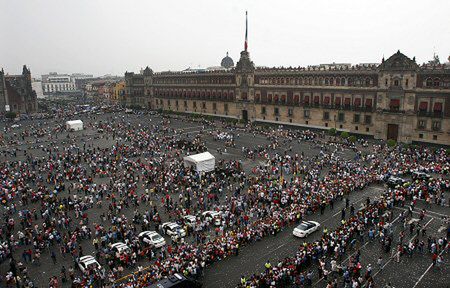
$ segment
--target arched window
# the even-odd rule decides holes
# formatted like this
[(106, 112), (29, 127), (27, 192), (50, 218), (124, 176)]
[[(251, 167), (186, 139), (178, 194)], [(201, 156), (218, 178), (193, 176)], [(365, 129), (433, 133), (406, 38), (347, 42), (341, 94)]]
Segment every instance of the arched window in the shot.
[(370, 78), (366, 78), (365, 81), (365, 86), (371, 86), (371, 83)]
[(439, 87), (440, 85), (440, 79), (439, 78), (435, 78), (433, 84), (434, 87)]
[(341, 79), (340, 78), (336, 78), (336, 86), (340, 86), (341, 84)]
[(426, 81), (426, 85), (427, 87), (431, 87), (432, 85), (432, 79), (431, 78), (427, 78)]
[(318, 85), (318, 78), (316, 77), (314, 77), (314, 85)]
[(343, 76), (343, 78), (341, 78), (341, 83), (340, 84), (341, 86), (345, 86), (346, 84), (346, 80)]
[(399, 80), (395, 79), (397, 80), (394, 80), (394, 86), (399, 86)]
[(332, 76), (329, 81), (329, 85), (332, 86), (334, 85), (334, 79)]
[(325, 78), (325, 85), (328, 86), (329, 84), (329, 79), (327, 78)]

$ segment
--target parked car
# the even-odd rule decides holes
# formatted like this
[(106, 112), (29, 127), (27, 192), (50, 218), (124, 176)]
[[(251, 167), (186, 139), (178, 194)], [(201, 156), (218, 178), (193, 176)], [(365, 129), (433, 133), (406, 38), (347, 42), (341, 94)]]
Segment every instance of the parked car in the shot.
[(165, 234), (169, 236), (184, 237), (186, 236), (186, 232), (179, 224), (171, 222), (167, 222), (162, 224), (162, 228)]
[(105, 275), (105, 271), (104, 269), (93, 256), (89, 255), (85, 255), (87, 256), (83, 256), (78, 259), (78, 265), (83, 274), (87, 272), (88, 271), (92, 270), (98, 273), (104, 277)]
[(404, 179), (397, 177), (392, 176), (388, 178), (386, 182), (388, 186), (393, 188), (399, 186), (403, 186), (407, 181)]
[(415, 180), (429, 180), (433, 177), (432, 176), (424, 172), (419, 172), (417, 171), (412, 173), (412, 179)]
[(312, 221), (302, 221), (295, 229), (294, 227), (293, 234), (294, 236), (302, 238), (307, 236), (319, 229), (320, 225), (318, 222)]
[(111, 245), (111, 250), (112, 250), (117, 253), (121, 254), (123, 253), (127, 254), (131, 254), (131, 250), (129, 246), (128, 247), (125, 243), (119, 242), (118, 242)]
[(207, 221), (209, 222), (213, 222), (215, 226), (220, 226), (222, 221), (221, 214), (220, 212), (214, 211), (206, 211), (202, 213), (203, 218)]
[(195, 228), (197, 222), (197, 218), (195, 216), (191, 215), (186, 215), (182, 217), (183, 221), (188, 227)]
[(166, 278), (155, 283), (149, 286), (148, 288), (201, 288), (202, 284), (199, 282), (182, 275), (183, 274), (174, 273), (176, 274), (170, 275)]
[(138, 235), (140, 240), (144, 243), (148, 245), (152, 246), (156, 248), (159, 248), (167, 244), (165, 240), (160, 234), (155, 231), (145, 231), (143, 232), (142, 232)]

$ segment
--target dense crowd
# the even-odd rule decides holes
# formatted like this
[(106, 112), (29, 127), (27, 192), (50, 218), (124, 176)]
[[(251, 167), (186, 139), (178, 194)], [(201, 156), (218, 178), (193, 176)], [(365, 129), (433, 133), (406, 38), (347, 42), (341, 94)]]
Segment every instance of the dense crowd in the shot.
[[(27, 272), (27, 265), (40, 266), (43, 253), (55, 263), (62, 258), (72, 259), (73, 267), (62, 266), (60, 274), (49, 278), (49, 287), (59, 287), (59, 282), (72, 283), (72, 287), (99, 286), (109, 283), (117, 287), (141, 287), (155, 282), (176, 272), (199, 279), (207, 265), (239, 253), (239, 249), (269, 235), (275, 235), (287, 227), (301, 221), (304, 217), (344, 199), (351, 193), (380, 182), (389, 175), (404, 175), (418, 170), (441, 175), (449, 172), (448, 154), (442, 149), (414, 148), (398, 147), (394, 149), (378, 145), (369, 148), (366, 142), (355, 144), (349, 141), (332, 141), (322, 133), (281, 129), (266, 129), (248, 126), (239, 129), (200, 119), (183, 119), (198, 122), (203, 132), (208, 127), (215, 127), (211, 133), (216, 141), (224, 141), (227, 147), (234, 147), (240, 132), (266, 137), (267, 144), (254, 147), (241, 147), (243, 157), (260, 160), (263, 164), (254, 166), (251, 172), (245, 172), (240, 161), (219, 161), (214, 172), (200, 175), (185, 165), (181, 156), (207, 150), (201, 132), (180, 137), (183, 131), (177, 131), (170, 127), (171, 117), (165, 117), (161, 122), (142, 125), (131, 124), (126, 117), (109, 116), (109, 121), (96, 120), (94, 115), (87, 115), (87, 128), (98, 133), (73, 136), (64, 132), (63, 125), (44, 122), (15, 133), (6, 127), (2, 134), (3, 158), (0, 167), (0, 194), (3, 210), (3, 217), (0, 232), (0, 261), (9, 263), (9, 273), (2, 280), (12, 286), (17, 280), (24, 287), (35, 287)], [(391, 191), (386, 197), (358, 212), (353, 207), (351, 216), (338, 230), (325, 234), (320, 241), (301, 246), (295, 258), (287, 258), (261, 275), (254, 275), (241, 284), (252, 287), (269, 287), (281, 282), (306, 283), (309, 274), (303, 269), (326, 254), (341, 258), (347, 250), (354, 234), (371, 229), (386, 234), (382, 212), (391, 205), (403, 204), (409, 199), (424, 199), (430, 203), (447, 205), (444, 191), (449, 190), (449, 181), (437, 176), (431, 181), (415, 181)], [(169, 221), (178, 222), (188, 234), (189, 239), (173, 238), (171, 243), (160, 249), (144, 245), (138, 236), (141, 231), (154, 230), (163, 235), (162, 222), (166, 215)], [(107, 269), (106, 273), (90, 268), (82, 275), (76, 272), (78, 260), (85, 254), (81, 243), (91, 243), (95, 250), (95, 257)], [(297, 141), (306, 141), (321, 151), (313, 157), (292, 153), (292, 144)], [(358, 266), (358, 259), (354, 259), (353, 264), (341, 271), (347, 280), (361, 282), (359, 273), (353, 269)], [(218, 211), (222, 214), (219, 226), (202, 217), (201, 213), (208, 210)], [(354, 161), (342, 158), (338, 152), (349, 148), (356, 152)], [(110, 244), (125, 242), (131, 251), (119, 252), (114, 250)], [(187, 214), (196, 216), (195, 227), (188, 226), (183, 219)], [(112, 145), (93, 145), (92, 140), (106, 141)], [(138, 271), (123, 279), (125, 269)], [(146, 258), (150, 266), (144, 269), (140, 264)], [(11, 255), (19, 255), (20, 259), (11, 260)], [(25, 143), (34, 149), (25, 149)], [(149, 207), (143, 212), (141, 206)], [(226, 128), (230, 132), (219, 132)]]

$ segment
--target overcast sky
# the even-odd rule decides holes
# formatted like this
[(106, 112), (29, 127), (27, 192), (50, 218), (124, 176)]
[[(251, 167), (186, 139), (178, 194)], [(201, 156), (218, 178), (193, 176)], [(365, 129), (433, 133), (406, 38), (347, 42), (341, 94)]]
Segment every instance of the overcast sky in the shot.
[(147, 65), (155, 71), (180, 70), (190, 67), (218, 66), (228, 50), (235, 63), (243, 49), (245, 28), (245, 10), (249, 12), (249, 51), (252, 59), (257, 66), (299, 66), (335, 62), (355, 63), (368, 62), (380, 62), (383, 55), (387, 58), (399, 49), (409, 57), (416, 56), (418, 64), (430, 60), (435, 52), (440, 56), (441, 62), (445, 62), (450, 54), (450, 1), (384, 0), (371, 1), (357, 0), (295, 0), (289, 1), (239, 0), (74, 0), (0, 0), (0, 23), (1, 27), (0, 64), (10, 74), (20, 73), (23, 64), (28, 64), (34, 77), (53, 71), (65, 73), (83, 72), (97, 75), (112, 74), (121, 75), (126, 71), (137, 71)]

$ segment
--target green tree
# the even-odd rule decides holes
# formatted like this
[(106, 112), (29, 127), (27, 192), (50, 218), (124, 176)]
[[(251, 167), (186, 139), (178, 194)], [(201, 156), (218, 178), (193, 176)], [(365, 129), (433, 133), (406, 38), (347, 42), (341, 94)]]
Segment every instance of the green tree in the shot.
[(347, 131), (343, 131), (340, 135), (341, 137), (345, 139), (349, 137), (349, 133)]
[(388, 147), (393, 147), (397, 145), (397, 142), (395, 140), (391, 139), (390, 139), (386, 141), (388, 142), (387, 143)]
[(332, 128), (328, 130), (329, 135), (334, 136), (337, 134), (337, 130), (334, 128)]
[(9, 119), (13, 119), (16, 118), (17, 115), (16, 112), (10, 111), (5, 113), (5, 117)]
[(349, 137), (348, 140), (353, 143), (355, 143), (357, 139), (356, 136), (353, 135)]

